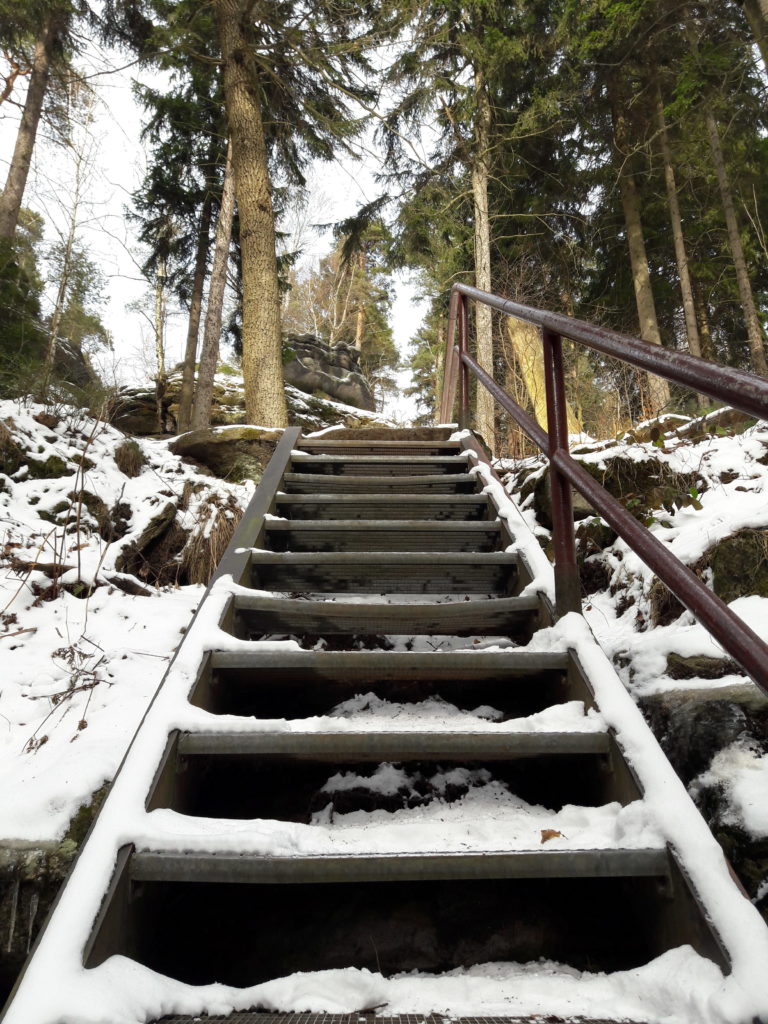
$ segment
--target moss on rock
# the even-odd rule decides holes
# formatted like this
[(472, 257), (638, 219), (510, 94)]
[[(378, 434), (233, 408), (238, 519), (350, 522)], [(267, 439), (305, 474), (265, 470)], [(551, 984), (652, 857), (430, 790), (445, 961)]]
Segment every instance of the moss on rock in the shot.
[(233, 482), (242, 482), (248, 480), (259, 480), (282, 434), (280, 429), (268, 429), (245, 425), (231, 426), (191, 431), (173, 440), (169, 447), (174, 454), (200, 462), (218, 476)]
[[(756, 529), (744, 529), (719, 542), (707, 551), (691, 569), (701, 578), (710, 573), (714, 592), (727, 603), (741, 597), (753, 595), (768, 597), (768, 530)], [(666, 625), (675, 620), (684, 610), (683, 605), (658, 578), (654, 576), (649, 593), (651, 620), (654, 625)]]

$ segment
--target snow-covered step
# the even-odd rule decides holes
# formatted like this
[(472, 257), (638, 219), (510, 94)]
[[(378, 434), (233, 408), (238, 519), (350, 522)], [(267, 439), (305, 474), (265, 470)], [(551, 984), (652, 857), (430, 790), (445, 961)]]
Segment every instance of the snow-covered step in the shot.
[(428, 456), (424, 455), (319, 455), (296, 451), (292, 454), (291, 461), (295, 472), (316, 474), (371, 475), (412, 475), (445, 473), (454, 474), (465, 472), (469, 464), (467, 455)]
[[(89, 969), (104, 965), (116, 985), (134, 985), (146, 976), (169, 993), (179, 993), (178, 981), (195, 986), (219, 982), (217, 1006), (226, 1006), (222, 985), (249, 986), (268, 983), (302, 972), (366, 970), (388, 979), (417, 971), (436, 976), (435, 1009), (441, 975), (456, 970), (462, 977), (476, 965), (528, 964), (542, 959), (568, 965), (574, 978), (581, 971), (628, 971), (684, 945), (686, 936), (673, 926), (658, 934), (648, 927), (649, 919), (665, 913), (670, 883), (678, 884), (673, 860), (663, 849), (558, 851), (544, 848), (510, 853), (420, 856), (254, 857), (219, 852), (181, 857), (172, 850), (120, 852), (110, 900), (104, 907), (85, 962)], [(172, 1007), (208, 1008), (200, 990), (184, 988), (184, 1001), (152, 1001), (157, 1018)], [(244, 1008), (264, 1004), (258, 994), (227, 992), (230, 1003)], [(343, 979), (317, 974), (308, 979), (315, 994), (330, 982), (344, 991)], [(537, 974), (543, 1007), (547, 1005), (546, 975)], [(285, 1010), (297, 1007), (289, 992), (279, 1004)], [(109, 960), (117, 954), (133, 961)], [(711, 951), (696, 943), (699, 954)], [(150, 977), (141, 965), (158, 973)]]
[[(489, 818), (482, 831), (490, 845), (506, 847), (515, 825), (530, 823), (532, 807), (541, 816), (541, 828), (550, 828), (576, 842), (595, 815), (609, 814), (606, 845), (615, 845), (612, 819), (622, 806), (637, 804), (642, 795), (637, 787), (623, 781), (621, 774), (605, 771), (610, 759), (618, 762), (622, 757), (606, 730), (588, 730), (586, 721), (584, 731), (493, 734), (390, 732), (373, 733), (229, 732), (187, 732), (172, 736), (147, 802), (147, 809), (167, 808), (201, 818), (266, 819), (311, 823), (312, 815), (330, 804), (336, 815), (358, 810), (381, 812), (379, 824), (390, 821), (389, 812), (406, 816), (399, 824), (409, 826), (409, 814), (418, 817), (426, 806), (443, 822), (455, 817), (457, 807)], [(565, 819), (567, 828), (555, 824), (564, 807), (582, 808)]]
[(568, 655), (557, 651), (533, 653), (512, 648), (502, 651), (481, 650), (468, 639), (464, 650), (452, 650), (458, 641), (453, 637), (425, 637), (426, 652), (402, 650), (361, 650), (351, 651), (305, 650), (274, 651), (255, 647), (232, 651), (212, 651), (190, 699), (199, 707), (221, 716), (280, 721), (296, 729), (307, 718), (318, 728), (340, 731), (351, 728), (371, 730), (488, 731), (561, 730), (582, 722), (591, 704), (590, 693), (570, 669)]
[(302, 438), (298, 446), (300, 450), (314, 454), (324, 454), (340, 456), (349, 455), (390, 456), (444, 456), (461, 454), (459, 443), (442, 439), (405, 440), (343, 439), (329, 437)]
[(431, 634), (508, 636), (518, 640), (530, 635), (540, 608), (538, 596), (487, 598), (412, 602), (397, 600), (396, 596), (390, 601), (309, 600), (289, 598), (279, 598), (241, 592), (234, 596), (234, 608), (240, 634), (252, 637), (278, 633), (310, 634), (322, 637), (332, 635)]
[(426, 523), (419, 520), (398, 520), (366, 521), (363, 528), (360, 520), (343, 520), (319, 522), (271, 518), (266, 522), (265, 545), (271, 549), (281, 551), (407, 551), (432, 552), (455, 551), (480, 552), (497, 550), (512, 543), (499, 521), (477, 521), (459, 522), (450, 520)]
[(363, 593), (440, 594), (512, 594), (518, 579), (516, 554), (504, 552), (477, 553), (473, 552), (447, 552), (436, 559), (434, 555), (414, 552), (273, 552), (254, 550), (251, 557), (252, 585), (258, 589), (288, 592), (300, 591), (318, 593), (331, 592), (349, 594)]
[(325, 493), (382, 493), (403, 494), (426, 493), (471, 493), (477, 490), (477, 477), (468, 473), (446, 473), (399, 476), (390, 474), (377, 475), (337, 474), (326, 474), (289, 472), (284, 475), (284, 490), (288, 493), (298, 494)]
[(194, 704), (220, 715), (289, 721), (296, 725), (311, 717), (325, 730), (355, 727), (360, 729), (497, 731), (571, 728), (584, 718), (584, 709), (591, 706), (590, 696), (573, 671), (567, 654), (557, 652), (485, 651), (468, 641), (468, 650), (440, 650), (441, 644), (455, 644), (455, 639), (431, 637), (424, 642), (425, 651), (277, 651), (258, 648), (212, 652), (190, 698)]
[(395, 495), (377, 494), (294, 494), (278, 493), (276, 497), (276, 511), (278, 515), (292, 519), (333, 519), (380, 520), (384, 519), (463, 520), (475, 520), (496, 519), (495, 513), (485, 494), (399, 494)]

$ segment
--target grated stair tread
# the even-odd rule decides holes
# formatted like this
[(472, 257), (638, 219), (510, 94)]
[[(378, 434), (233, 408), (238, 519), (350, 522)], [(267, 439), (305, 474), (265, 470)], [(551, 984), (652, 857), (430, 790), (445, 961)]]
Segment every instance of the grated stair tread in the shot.
[(356, 1013), (342, 1014), (302, 1012), (268, 1013), (256, 1011), (246, 1011), (223, 1016), (181, 1016), (163, 1017), (149, 1024), (645, 1024), (645, 1022), (625, 1020), (621, 1021), (593, 1018), (532, 1015), (523, 1017), (479, 1016), (428, 1015), (416, 1014), (382, 1015), (370, 1013)]

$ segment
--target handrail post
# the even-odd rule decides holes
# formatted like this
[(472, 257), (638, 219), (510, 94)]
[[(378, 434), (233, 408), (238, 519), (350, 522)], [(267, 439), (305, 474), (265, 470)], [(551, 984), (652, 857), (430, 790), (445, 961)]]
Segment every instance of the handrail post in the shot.
[[(572, 497), (570, 484), (550, 460), (550, 478), (555, 566), (556, 613), (559, 617), (571, 611), (581, 611), (580, 583), (576, 560)], [(542, 341), (543, 347), (550, 457), (561, 451), (568, 453), (568, 428), (563, 366), (562, 339), (558, 334), (542, 329)]]
[(455, 393), (454, 360), (455, 335), (459, 297), (458, 293), (454, 288), (450, 295), (449, 312), (443, 363), (442, 386), (440, 392), (440, 400), (437, 412), (437, 424), (450, 422), (452, 416)]
[[(466, 429), (469, 425), (470, 420), (469, 403), (469, 369), (460, 357), (460, 373), (459, 388), (460, 397), (459, 428)], [(458, 308), (459, 351), (461, 356), (468, 353), (468, 301), (465, 295), (460, 294)]]

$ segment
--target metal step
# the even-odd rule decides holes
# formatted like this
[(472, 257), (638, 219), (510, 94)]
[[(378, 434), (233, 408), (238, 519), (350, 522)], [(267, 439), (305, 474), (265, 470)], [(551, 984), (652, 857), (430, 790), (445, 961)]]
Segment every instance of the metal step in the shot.
[[(243, 1011), (224, 1016), (208, 1016), (204, 1018), (188, 1016), (165, 1017), (150, 1022), (150, 1024), (445, 1024), (446, 1016), (440, 1015), (411, 1013), (395, 1015), (384, 1015), (365, 1012), (348, 1014), (339, 1014), (307, 1012), (294, 1012), (272, 1013), (253, 1011)], [(451, 1024), (534, 1024), (531, 1017), (510, 1017), (478, 1015), (470, 1017), (450, 1016)], [(551, 1024), (617, 1024), (611, 1020), (580, 1016), (576, 1018), (552, 1017), (547, 1018)], [(622, 1024), (643, 1024), (643, 1022), (625, 1020)]]
[[(168, 808), (191, 818), (222, 820), (221, 830), (226, 831), (225, 820), (271, 820), (309, 825), (313, 814), (332, 803), (337, 815), (358, 811), (395, 811), (418, 806), (445, 808), (481, 782), (468, 780), (462, 790), (462, 776), (451, 776), (457, 767), (483, 773), (483, 779), (507, 790), (530, 805), (547, 807), (554, 815), (567, 804), (590, 808), (616, 803), (623, 806), (642, 798), (637, 787), (621, 787), (608, 766), (620, 756), (608, 733), (580, 731), (508, 734), (388, 732), (262, 733), (256, 731), (185, 733), (173, 735), (147, 802), (147, 809)], [(395, 765), (417, 788), (393, 794), (366, 787), (365, 779), (377, 775), (383, 765)], [(341, 773), (349, 773), (360, 778), (358, 786), (329, 795), (328, 782)], [(436, 791), (429, 780), (438, 775), (446, 778), (449, 790)]]
[(461, 455), (460, 443), (442, 440), (395, 441), (348, 439), (333, 440), (330, 436), (326, 438), (302, 438), (297, 449), (310, 454), (324, 454), (342, 456), (348, 455), (389, 456), (402, 456), (405, 454), (423, 457)]
[(439, 495), (333, 494), (293, 495), (278, 493), (276, 497), (276, 511), (279, 516), (293, 519), (374, 520), (392, 519), (449, 520), (484, 520), (497, 518), (485, 494)]
[(679, 935), (652, 925), (667, 912), (670, 877), (677, 884), (671, 859), (663, 849), (558, 851), (546, 848), (512, 853), (352, 856), (267, 858), (215, 852), (184, 856), (159, 847), (120, 857), (110, 899), (106, 902), (85, 965), (92, 968), (115, 954), (127, 955), (158, 972), (191, 984), (251, 985), (299, 972), (355, 966), (389, 974), (412, 970), (434, 973), (495, 961), (555, 960), (581, 970), (630, 970), (678, 944)]
[(425, 555), (415, 552), (275, 552), (253, 551), (252, 556), (252, 587), (286, 592), (392, 594), (510, 594), (517, 581), (518, 558), (514, 553), (498, 552), (481, 554), (456, 552), (443, 553), (438, 561), (433, 554)]
[(465, 473), (448, 473), (410, 476), (300, 473), (289, 472), (284, 475), (284, 492), (297, 494), (306, 493), (386, 493), (410, 494), (419, 493), (471, 493), (477, 490), (477, 476)]
[(408, 854), (365, 856), (262, 857), (225, 852), (189, 853), (146, 851), (133, 853), (128, 867), (133, 882), (184, 882), (238, 884), (321, 883), (526, 878), (530, 879), (565, 878), (666, 877), (670, 871), (667, 849), (626, 849), (558, 850), (543, 849), (502, 853), (432, 854)]
[(498, 550), (502, 536), (501, 522), (477, 521), (460, 522), (454, 521), (426, 522), (417, 520), (394, 520), (372, 521), (344, 520), (316, 522), (308, 520), (272, 520), (266, 523), (266, 545), (273, 550), (284, 551), (430, 551), (437, 552), (456, 551), (481, 552)]
[(434, 634), (458, 636), (485, 635), (525, 638), (535, 626), (535, 619), (539, 610), (539, 602), (537, 596), (481, 599), (464, 601), (418, 603), (319, 601), (274, 598), (239, 593), (233, 598), (236, 615), (252, 634), (271, 634), (278, 633), (324, 635)]
[(609, 753), (609, 741), (607, 732), (585, 731), (562, 732), (503, 733), (496, 735), (484, 733), (426, 732), (384, 733), (367, 732), (355, 733), (276, 733), (250, 732), (224, 733), (208, 732), (182, 733), (178, 741), (178, 753), (184, 755), (247, 755), (257, 757), (288, 757), (304, 760), (371, 762), (421, 760), (472, 761), (503, 760), (544, 756), (581, 754), (600, 755)]
[(275, 719), (297, 720), (334, 713), (341, 703), (360, 695), (408, 706), (436, 698), (461, 711), (472, 712), (481, 707), (496, 709), (505, 720), (527, 716), (568, 700), (577, 700), (590, 707), (591, 695), (568, 672), (569, 659), (565, 654), (507, 651), (502, 653), (479, 651), (423, 653), (385, 651), (261, 651), (257, 648), (250, 651), (213, 652), (190, 697), (193, 703), (216, 714)]
[(470, 464), (466, 454), (439, 456), (417, 455), (325, 455), (300, 452), (293, 452), (291, 459), (293, 468), (296, 472), (320, 475), (338, 474), (343, 475), (419, 475), (427, 473), (434, 474), (442, 473), (451, 474), (466, 472)]

